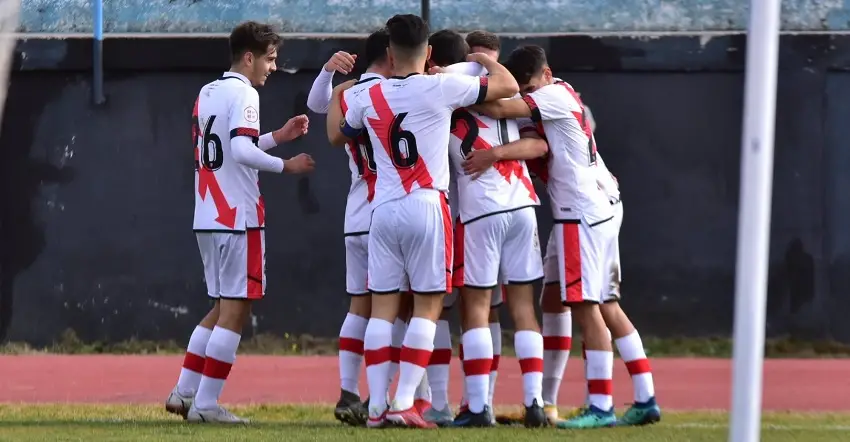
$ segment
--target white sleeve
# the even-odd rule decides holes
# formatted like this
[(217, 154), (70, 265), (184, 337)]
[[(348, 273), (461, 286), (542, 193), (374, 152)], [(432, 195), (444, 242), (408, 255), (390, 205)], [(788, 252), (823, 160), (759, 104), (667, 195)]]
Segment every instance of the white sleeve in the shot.
[(257, 92), (253, 87), (247, 86), (237, 91), (236, 96), (230, 107), (229, 123), (230, 135), (231, 139), (242, 137), (250, 138), (253, 143), (257, 143), (259, 139), (259, 97)]
[(259, 137), (257, 145), (262, 151), (266, 151), (277, 146), (277, 144), (274, 139), (272, 132), (267, 132), (269, 133), (264, 134)]
[(281, 173), (284, 168), (284, 163), (283, 159), (269, 155), (261, 150), (250, 140), (246, 137), (240, 136), (231, 139), (231, 154), (234, 161), (243, 165), (260, 171)]
[[(565, 86), (561, 84), (551, 84), (543, 87), (533, 92), (526, 95), (523, 99), (531, 110), (531, 118), (533, 122), (536, 122), (562, 119), (575, 118), (571, 108), (575, 100), (570, 94)], [(582, 109), (574, 109), (580, 112)]]
[(310, 110), (316, 113), (323, 114), (327, 114), (332, 95), (333, 89), (332, 82), (334, 71), (329, 72), (322, 68), (313, 83), (307, 98), (307, 105)]
[(282, 159), (267, 154), (258, 147), (259, 141), (259, 97), (257, 91), (252, 87), (246, 87), (238, 92), (238, 96), (231, 106), (229, 120), (231, 155), (236, 162), (261, 171), (276, 172), (282, 172), (284, 163)]
[(483, 103), (487, 94), (488, 78), (483, 76), (471, 76), (455, 74), (437, 74), (435, 76), (439, 84), (445, 106), (454, 109)]
[(475, 76), (484, 76), (488, 75), (487, 69), (480, 64), (476, 62), (462, 62), (445, 67), (445, 73), (449, 73), (466, 75)]

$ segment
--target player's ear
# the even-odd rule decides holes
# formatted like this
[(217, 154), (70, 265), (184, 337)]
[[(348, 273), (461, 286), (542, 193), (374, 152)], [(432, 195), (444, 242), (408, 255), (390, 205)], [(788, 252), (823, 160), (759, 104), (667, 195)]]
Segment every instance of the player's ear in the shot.
[(543, 67), (543, 78), (545, 79), (547, 83), (552, 81), (553, 75), (551, 70), (549, 66), (548, 65)]
[(432, 47), (431, 45), (427, 45), (426, 52), (426, 60), (430, 60), (431, 59), (432, 51)]

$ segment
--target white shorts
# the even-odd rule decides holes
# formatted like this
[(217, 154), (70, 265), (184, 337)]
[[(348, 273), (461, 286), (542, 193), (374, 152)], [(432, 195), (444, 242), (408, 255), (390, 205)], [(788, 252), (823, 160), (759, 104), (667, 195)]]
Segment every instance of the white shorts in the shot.
[(613, 252), (609, 257), (608, 268), (610, 272), (609, 289), (603, 300), (606, 302), (619, 301), (621, 296), (620, 287), (622, 278), (621, 269), (619, 241), (619, 233), (622, 225), (623, 217), (623, 208), (621, 202), (617, 202), (614, 206), (614, 218), (610, 221), (615, 224), (618, 234), (614, 246)]
[(415, 191), (405, 197), (382, 204), (374, 209), (369, 237), (368, 278), (369, 290), (375, 294), (385, 294), (399, 292), (407, 279), (411, 291), (418, 294), (444, 294), (452, 292), (451, 279), (453, 251), (451, 217), (446, 196), (441, 192), (422, 189)]
[(544, 263), (545, 283), (550, 284), (560, 284), (561, 299), (564, 304), (583, 302), (603, 303), (609, 293), (611, 274), (610, 270), (611, 258), (615, 251), (618, 230), (612, 218), (590, 226), (586, 221), (566, 222), (556, 222), (553, 226), (549, 239)]
[(214, 232), (196, 232), (196, 237), (204, 267), (205, 278), (209, 296), (213, 298), (236, 299), (259, 299), (263, 298), (266, 286), (265, 263), (265, 237), (264, 230), (248, 230), (244, 233)]
[(509, 284), (529, 284), (539, 280), (543, 277), (542, 261), (537, 226), (536, 213), (531, 206), (519, 210), (491, 215), (464, 225), (464, 261), (463, 282), (466, 287), (482, 289), (489, 289), (497, 286), (499, 281)]
[(367, 232), (366, 234), (345, 235), (346, 277), (346, 290), (349, 295), (358, 296), (369, 294), (367, 282), (368, 268), (368, 246), (369, 236)]
[[(444, 297), (443, 304), (444, 309), (449, 309), (453, 307), (459, 295), (460, 288), (464, 286), (464, 257), (465, 227), (456, 217), (454, 227), (454, 252), (452, 281), (453, 291)], [(503, 299), (503, 288), (500, 282), (493, 290), (491, 297), (491, 308), (496, 308), (502, 305)]]

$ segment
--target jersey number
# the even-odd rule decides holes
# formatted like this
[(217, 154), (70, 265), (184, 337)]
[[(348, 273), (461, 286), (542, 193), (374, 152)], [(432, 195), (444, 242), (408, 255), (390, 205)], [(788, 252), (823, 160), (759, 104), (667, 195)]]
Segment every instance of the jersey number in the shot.
[(582, 106), (581, 121), (581, 125), (582, 129), (589, 139), (588, 142), (588, 150), (589, 164), (592, 165), (596, 164), (597, 160), (597, 150), (592, 130), (587, 119), (587, 112), (583, 104), (579, 101), (579, 105)]
[(390, 141), (391, 159), (396, 168), (410, 168), (415, 166), (419, 159), (419, 154), (417, 148), (416, 138), (412, 132), (401, 129), (401, 124), (408, 113), (404, 112), (395, 116), (390, 131)]
[[(466, 158), (473, 149), (474, 143), (480, 134), (477, 119), (470, 113), (462, 108), (453, 112), (451, 119), (451, 132), (457, 134), (458, 130), (457, 123), (461, 121), (466, 125), (467, 130), (461, 141), (460, 147), (462, 158)], [(498, 125), (499, 140), (500, 146), (509, 142), (508, 138), (507, 119), (499, 119), (497, 123)]]
[(203, 133), (202, 145), (200, 155), (200, 161), (204, 168), (208, 170), (215, 171), (222, 167), (224, 159), (222, 142), (219, 136), (211, 131), (216, 116), (212, 114), (209, 118), (205, 126)]
[(364, 165), (371, 172), (376, 172), (376, 166), (373, 155), (373, 149), (370, 138), (364, 131), (364, 134), (360, 136), (354, 141), (355, 145), (351, 152), (355, 155), (354, 159), (357, 166), (358, 173), (361, 177), (365, 174)]

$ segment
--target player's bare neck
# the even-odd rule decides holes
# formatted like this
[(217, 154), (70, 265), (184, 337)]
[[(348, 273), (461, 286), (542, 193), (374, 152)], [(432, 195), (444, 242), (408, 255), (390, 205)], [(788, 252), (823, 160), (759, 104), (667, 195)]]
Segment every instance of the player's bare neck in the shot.
[(397, 61), (393, 67), (393, 77), (396, 78), (400, 77), (405, 78), (411, 76), (411, 75), (422, 74), (424, 73), (424, 63), (418, 62), (419, 61), (411, 63), (398, 63)]

